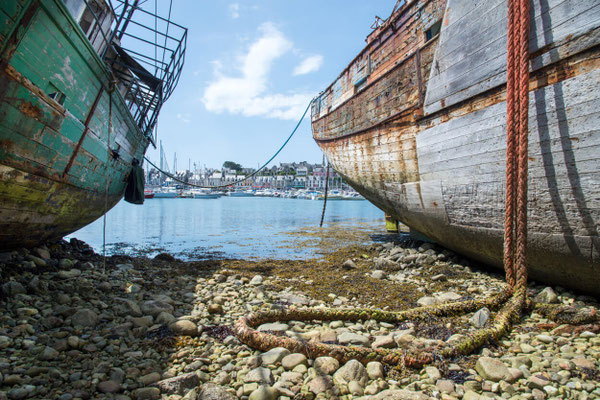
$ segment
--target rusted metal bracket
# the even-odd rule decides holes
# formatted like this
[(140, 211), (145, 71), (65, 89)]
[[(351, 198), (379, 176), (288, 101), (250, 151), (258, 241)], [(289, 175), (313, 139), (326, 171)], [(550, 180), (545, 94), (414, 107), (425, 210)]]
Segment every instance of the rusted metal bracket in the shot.
[[(376, 29), (383, 25), (385, 22), (386, 21), (378, 16), (375, 16), (375, 20), (371, 26), (371, 29), (375, 30)], [(392, 13), (393, 15), (393, 12)]]
[(84, 123), (85, 127), (81, 136), (75, 148), (63, 173), (63, 178), (65, 178), (70, 170), (86, 136), (89, 130), (89, 125), (97, 107), (100, 99), (104, 91), (104, 86), (101, 87), (92, 105)]

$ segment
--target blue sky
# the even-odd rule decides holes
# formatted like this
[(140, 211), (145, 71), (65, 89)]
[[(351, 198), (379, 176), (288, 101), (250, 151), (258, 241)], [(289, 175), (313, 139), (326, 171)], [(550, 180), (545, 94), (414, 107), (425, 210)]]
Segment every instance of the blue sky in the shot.
[[(258, 0), (254, 1), (198, 0), (173, 0), (172, 20), (189, 28), (186, 63), (177, 89), (163, 108), (159, 119), (158, 134), (167, 154), (169, 166), (173, 167), (173, 154), (177, 152), (178, 170), (187, 169), (189, 159), (198, 166), (220, 167), (227, 159), (254, 168), (268, 159), (290, 133), (310, 100), (332, 82), (362, 48), (376, 15), (386, 19), (394, 6), (395, 0)], [(321, 162), (322, 154), (310, 135), (310, 111), (295, 136), (273, 163), (296, 161)], [(152, 161), (158, 161), (158, 151), (150, 147), (147, 154)], [(159, 0), (159, 7), (169, 6), (167, 0)]]

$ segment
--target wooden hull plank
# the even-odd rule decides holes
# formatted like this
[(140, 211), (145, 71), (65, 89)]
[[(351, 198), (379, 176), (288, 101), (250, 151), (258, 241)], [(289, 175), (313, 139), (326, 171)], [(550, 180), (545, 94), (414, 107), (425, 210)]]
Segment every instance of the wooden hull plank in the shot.
[[(432, 68), (425, 99), (424, 112), (428, 115), (506, 83), (506, 43), (507, 9), (506, 0), (496, 0), (491, 4), (474, 0), (449, 0), (444, 20), (444, 25), (434, 59), (435, 68)], [(533, 14), (530, 36), (530, 51), (535, 54), (538, 50), (553, 44), (582, 35), (600, 26), (600, 3), (575, 0), (550, 0), (546, 2), (534, 1)], [(537, 68), (544, 66), (542, 62), (532, 64)], [(483, 33), (479, 32), (483, 26), (487, 28)], [(577, 48), (577, 52), (586, 48)], [(571, 54), (565, 53), (563, 58)]]

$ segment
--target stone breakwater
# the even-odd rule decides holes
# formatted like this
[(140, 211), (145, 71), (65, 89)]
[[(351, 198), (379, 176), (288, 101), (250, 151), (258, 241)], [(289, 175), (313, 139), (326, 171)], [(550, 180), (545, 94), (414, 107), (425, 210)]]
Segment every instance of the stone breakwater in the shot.
[[(416, 296), (406, 296), (409, 305), (430, 304), (464, 298), (489, 296), (503, 289), (503, 277), (474, 269), (451, 253), (420, 242), (389, 243), (358, 250), (358, 256), (331, 261), (329, 269), (336, 277), (323, 277), (322, 282), (338, 279), (327, 291), (313, 279), (326, 269), (316, 261), (297, 268), (296, 274), (279, 273), (289, 262), (272, 262), (260, 275), (244, 261), (181, 262), (165, 254), (154, 258), (110, 257), (104, 272), (102, 260), (84, 244), (75, 240), (43, 247), (0, 254), (0, 399), (187, 399), (391, 399), (600, 399), (600, 325), (558, 325), (534, 313), (525, 315), (507, 338), (483, 348), (478, 354), (454, 360), (442, 360), (434, 365), (400, 374), (375, 361), (363, 366), (354, 359), (342, 365), (332, 357), (311, 358), (279, 348), (260, 353), (239, 342), (230, 327), (241, 315), (260, 309), (300, 306), (355, 307), (376, 306), (395, 292), (382, 292), (370, 299), (351, 295), (359, 276), (371, 287), (412, 287)], [(265, 324), (257, 329), (313, 341), (386, 348), (425, 347), (455, 340), (463, 334), (486, 325), (495, 314), (484, 308), (471, 315), (421, 323), (389, 324), (366, 320), (360, 323), (304, 321)], [(543, 302), (599, 307), (593, 298), (568, 293), (565, 289), (530, 285), (530, 294)], [(320, 295), (305, 289), (318, 286)]]

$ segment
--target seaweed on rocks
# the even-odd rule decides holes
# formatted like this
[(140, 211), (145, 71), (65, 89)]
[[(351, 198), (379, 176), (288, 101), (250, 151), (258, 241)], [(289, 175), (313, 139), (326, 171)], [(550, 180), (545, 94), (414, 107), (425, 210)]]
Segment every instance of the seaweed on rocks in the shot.
[(212, 326), (208, 326), (204, 328), (203, 332), (209, 336), (220, 341), (224, 341), (226, 337), (230, 336), (234, 336), (233, 326), (229, 325), (216, 325)]
[(169, 262), (174, 262), (178, 260), (175, 257), (168, 253), (163, 253), (165, 252), (161, 253), (160, 253), (153, 258), (156, 260), (166, 261)]
[(571, 376), (580, 379), (591, 380), (596, 382), (600, 382), (600, 370), (597, 368), (592, 368), (579, 366), (575, 369), (571, 370)]
[(160, 340), (171, 337), (175, 334), (173, 332), (167, 325), (163, 325), (151, 330), (146, 333), (146, 337), (147, 339), (156, 340)]
[(445, 375), (446, 378), (451, 380), (456, 384), (463, 384), (471, 375), (470, 373), (465, 371), (449, 370)]
[(415, 324), (415, 329), (416, 335), (430, 339), (440, 340), (445, 341), (456, 332), (446, 327), (444, 324), (435, 322), (433, 319), (429, 319), (424, 322), (419, 322)]

